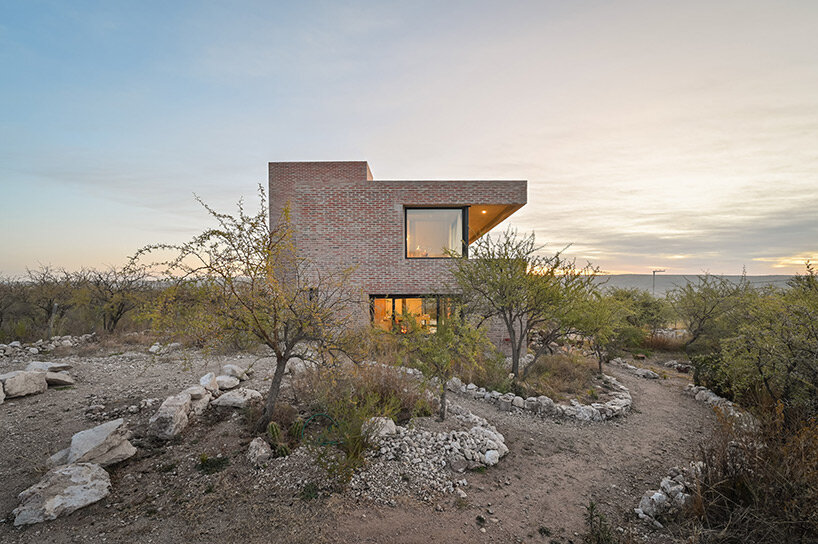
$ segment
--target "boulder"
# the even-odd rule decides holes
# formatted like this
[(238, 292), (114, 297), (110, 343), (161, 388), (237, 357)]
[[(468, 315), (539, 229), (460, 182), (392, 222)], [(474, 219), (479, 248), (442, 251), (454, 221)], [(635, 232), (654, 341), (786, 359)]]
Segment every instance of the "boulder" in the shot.
[(391, 418), (385, 417), (372, 417), (363, 424), (361, 429), (364, 434), (372, 438), (377, 438), (397, 434), (397, 429), (395, 423)]
[(4, 386), (5, 395), (10, 398), (42, 393), (46, 391), (48, 386), (46, 380), (44, 372), (24, 371), (15, 371), (0, 375), (0, 381)]
[(57, 386), (74, 385), (76, 381), (66, 372), (46, 372), (45, 375), (47, 384), (50, 386), (53, 385)]
[(219, 389), (226, 390), (234, 389), (239, 386), (240, 381), (238, 378), (231, 376), (221, 375), (216, 377), (216, 381), (218, 385)]
[(72, 365), (65, 363), (60, 363), (33, 361), (26, 366), (25, 370), (29, 371), (58, 372), (72, 369)]
[(71, 513), (82, 507), (92, 504), (104, 498), (110, 493), (111, 486), (109, 474), (97, 464), (81, 463), (58, 467), (51, 470), (38, 483), (18, 494), (20, 505), (13, 511), (15, 526), (38, 523), (43, 521), (55, 519), (59, 516)]
[(255, 390), (243, 388), (240, 388), (235, 390), (226, 392), (217, 398), (211, 401), (212, 406), (222, 407), (243, 408), (249, 404), (256, 401), (260, 401), (262, 398), (262, 394)]
[(525, 405), (524, 399), (523, 398), (519, 396), (515, 396), (513, 399), (512, 404), (515, 407), (523, 409)]
[(639, 376), (646, 379), (658, 379), (659, 375), (652, 371), (648, 369), (638, 369), (634, 372)]
[(248, 378), (246, 371), (242, 368), (237, 365), (233, 364), (225, 364), (222, 369), (222, 375), (235, 377), (241, 381), (247, 380)]
[(162, 349), (161, 345), (157, 342), (152, 345), (149, 349), (149, 353), (154, 354), (154, 355), (159, 353)]
[(250, 444), (248, 450), (247, 457), (251, 464), (258, 466), (262, 465), (268, 461), (272, 454), (271, 446), (261, 437), (256, 437)]
[(156, 437), (162, 439), (169, 439), (178, 434), (188, 425), (188, 414), (191, 408), (191, 396), (187, 393), (184, 392), (168, 397), (162, 404), (157, 412), (149, 421), (150, 431)]
[(77, 433), (72, 438), (70, 446), (54, 455), (49, 460), (49, 465), (55, 466), (78, 463), (91, 463), (103, 466), (111, 465), (122, 461), (136, 454), (136, 448), (128, 441), (129, 435), (122, 418), (120, 418)]
[(190, 413), (196, 416), (201, 415), (206, 410), (210, 403), (213, 397), (209, 391), (205, 395), (200, 398), (191, 401), (191, 406)]
[(200, 399), (209, 394), (207, 390), (204, 386), (200, 385), (195, 385), (187, 388), (182, 392), (189, 394), (192, 400), (196, 400)]
[(0, 383), (0, 405), (4, 403), (5, 396), (4, 387), (2, 383)]
[(496, 465), (499, 461), (500, 455), (499, 451), (491, 449), (485, 452), (485, 465), (490, 466)]
[(210, 372), (201, 377), (199, 381), (199, 384), (209, 391), (214, 392), (219, 392), (219, 386), (214, 373)]

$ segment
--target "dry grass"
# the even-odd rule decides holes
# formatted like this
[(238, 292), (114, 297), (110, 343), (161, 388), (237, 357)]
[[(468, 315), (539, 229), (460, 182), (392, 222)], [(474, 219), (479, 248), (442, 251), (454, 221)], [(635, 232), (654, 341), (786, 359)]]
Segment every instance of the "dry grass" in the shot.
[(705, 466), (698, 481), (689, 513), (693, 516), (696, 541), (702, 543), (743, 542), (779, 544), (785, 542), (818, 542), (818, 509), (814, 508), (818, 501), (818, 421), (813, 419), (787, 425), (781, 409), (762, 417), (753, 429), (725, 419), (716, 433), (710, 446), (702, 451), (700, 457)]
[(595, 400), (596, 393), (594, 379), (597, 374), (597, 364), (589, 359), (577, 355), (559, 354), (541, 356), (535, 363), (528, 367), (519, 383), (525, 394), (530, 396), (545, 395), (555, 400), (565, 400), (569, 398), (576, 398), (580, 400)]
[(643, 342), (643, 347), (650, 350), (657, 351), (673, 352), (682, 351), (686, 342), (687, 338), (670, 338), (662, 336), (656, 336), (650, 335), (645, 338)]
[(293, 379), (292, 388), (297, 400), (313, 411), (328, 411), (334, 406), (349, 402), (364, 404), (370, 396), (376, 398), (375, 407), (396, 407), (395, 419), (400, 423), (408, 421), (412, 417), (418, 415), (429, 415), (437, 409), (437, 400), (423, 382), (403, 372), (399, 369), (385, 365), (371, 364), (354, 365), (348, 364), (339, 367), (308, 369)]

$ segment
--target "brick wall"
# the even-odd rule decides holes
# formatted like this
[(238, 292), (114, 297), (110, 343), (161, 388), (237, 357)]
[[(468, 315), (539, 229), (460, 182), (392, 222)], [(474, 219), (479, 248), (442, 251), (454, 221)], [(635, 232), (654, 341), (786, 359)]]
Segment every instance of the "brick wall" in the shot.
[(404, 207), (427, 206), (453, 207), (484, 204), (524, 204), (526, 200), (526, 181), (374, 181), (366, 162), (324, 162), (290, 163), (269, 163), (271, 221), (277, 221), (286, 203), (290, 203), (292, 221), (298, 252), (320, 266), (333, 267), (357, 266), (353, 275), (354, 287), (361, 289), (365, 298), (372, 294), (426, 294), (451, 292), (447, 285), (450, 280), (448, 259), (405, 259)]

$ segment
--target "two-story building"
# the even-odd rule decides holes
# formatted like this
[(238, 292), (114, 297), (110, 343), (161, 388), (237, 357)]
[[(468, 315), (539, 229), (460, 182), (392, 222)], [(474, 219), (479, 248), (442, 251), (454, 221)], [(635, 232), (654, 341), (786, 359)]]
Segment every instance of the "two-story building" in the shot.
[[(434, 330), (439, 315), (446, 310), (446, 295), (450, 293), (450, 255), (468, 257), (468, 246), (523, 206), (527, 199), (527, 182), (523, 180), (466, 180), (418, 181), (375, 180), (366, 161), (354, 162), (270, 162), (269, 167), (270, 224), (278, 221), (285, 206), (289, 204), (295, 245), (299, 255), (320, 266), (334, 267), (354, 265), (353, 286), (363, 293), (362, 319), (371, 319), (375, 325), (387, 329), (393, 327), (405, 312), (415, 316), (423, 326)], [(503, 339), (494, 334), (495, 343), (501, 344)]]

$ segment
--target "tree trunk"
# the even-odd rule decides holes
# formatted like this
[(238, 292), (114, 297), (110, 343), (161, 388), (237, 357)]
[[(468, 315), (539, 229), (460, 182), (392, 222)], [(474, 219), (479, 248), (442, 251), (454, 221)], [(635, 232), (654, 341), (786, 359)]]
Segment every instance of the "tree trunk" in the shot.
[(281, 384), (288, 361), (286, 360), (277, 359), (275, 372), (268, 391), (264, 412), (256, 425), (256, 432), (264, 432), (272, 418)]
[(439, 413), (438, 413), (440, 421), (445, 421), (447, 414), (447, 407), (446, 398), (447, 392), (446, 381), (442, 385), (442, 389), (439, 398), (440, 407), (439, 408)]

